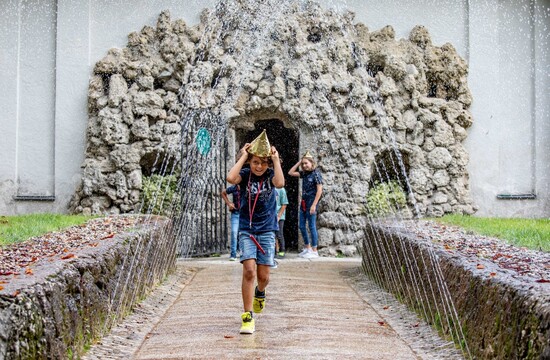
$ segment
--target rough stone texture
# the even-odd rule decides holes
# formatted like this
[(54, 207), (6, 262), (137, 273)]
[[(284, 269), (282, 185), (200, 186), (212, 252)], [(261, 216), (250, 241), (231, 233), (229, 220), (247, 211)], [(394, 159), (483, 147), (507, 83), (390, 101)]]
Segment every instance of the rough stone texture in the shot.
[[(378, 225), (371, 224), (365, 228), (363, 259), (364, 271), (381, 286), (393, 293), (396, 297), (421, 314), (425, 314), (427, 320), (448, 334), (450, 326), (445, 319), (452, 309), (446, 304), (444, 286), (447, 286), (448, 293), (453, 301), (470, 351), (474, 358), (491, 359), (543, 359), (550, 358), (550, 289), (546, 283), (537, 283), (533, 277), (531, 282), (521, 281), (515, 277), (513, 272), (500, 268), (492, 262), (480, 259), (478, 264), (466, 261), (461, 255), (450, 252), (440, 246), (418, 238), (413, 235), (403, 227)], [(437, 279), (444, 279), (444, 284)]]
[(169, 223), (166, 219), (154, 218), (137, 227), (133, 232), (119, 234), (108, 241), (98, 241), (98, 246), (84, 249), (78, 252), (70, 259), (53, 261), (43, 260), (34, 267), (33, 275), (11, 280), (0, 293), (0, 359), (53, 359), (78, 358), (83, 352), (85, 347), (105, 333), (171, 271), (175, 268), (174, 242), (169, 235)]
[(275, 8), (264, 8), (265, 4), (229, 1), (212, 10), (205, 10), (198, 25), (190, 27), (181, 20), (172, 21), (167, 10), (160, 15), (155, 29), (146, 25), (140, 32), (131, 33), (126, 48), (109, 50), (105, 58), (97, 63), (90, 83), (88, 100), (89, 110), (88, 142), (81, 186), (73, 198), (72, 207), (76, 213), (120, 212), (137, 211), (140, 199), (135, 196), (141, 185), (136, 176), (151, 169), (153, 159), (180, 158), (180, 137), (187, 142), (194, 140), (191, 133), (181, 134), (177, 122), (187, 127), (191, 118), (208, 127), (215, 137), (228, 127), (235, 129), (252, 129), (256, 120), (277, 118), (300, 132), (300, 137), (317, 158), (325, 180), (319, 212), (340, 214), (318, 223), (330, 236), (337, 228), (346, 230), (363, 216), (369, 181), (380, 177), (377, 163), (396, 149), (402, 154), (412, 189), (410, 201), (421, 214), (439, 216), (445, 213), (471, 213), (475, 211), (470, 195), (467, 169), (468, 155), (461, 144), (472, 121), (469, 109), (472, 99), (467, 83), (468, 66), (450, 44), (434, 46), (428, 32), (423, 26), (415, 26), (408, 39), (397, 40), (391, 25), (372, 32), (363, 24), (354, 22), (353, 13), (339, 14), (312, 2), (305, 4), (281, 4)]

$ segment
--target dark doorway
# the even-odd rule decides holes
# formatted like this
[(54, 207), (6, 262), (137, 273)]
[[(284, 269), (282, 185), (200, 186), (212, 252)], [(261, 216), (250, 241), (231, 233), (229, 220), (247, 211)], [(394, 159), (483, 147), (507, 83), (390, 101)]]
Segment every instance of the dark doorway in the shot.
[(237, 139), (241, 141), (238, 145), (240, 149), (244, 143), (253, 141), (265, 128), (271, 145), (276, 147), (282, 160), (282, 167), (285, 178), (285, 188), (289, 203), (287, 207), (286, 212), (284, 231), (286, 250), (298, 250), (298, 190), (299, 178), (289, 176), (288, 171), (299, 160), (299, 135), (296, 130), (287, 128), (284, 126), (283, 122), (277, 119), (260, 120), (255, 123), (255, 129), (250, 131), (237, 132)]

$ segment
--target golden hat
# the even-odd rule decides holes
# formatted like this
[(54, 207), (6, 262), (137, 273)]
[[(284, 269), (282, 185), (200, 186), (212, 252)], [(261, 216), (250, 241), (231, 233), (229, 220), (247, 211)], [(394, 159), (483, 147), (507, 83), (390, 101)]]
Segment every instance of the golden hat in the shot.
[(313, 159), (313, 156), (311, 154), (309, 150), (307, 150), (305, 154), (301, 157), (304, 158), (308, 158)]
[(265, 128), (260, 135), (255, 139), (253, 140), (248, 149), (248, 153), (255, 155), (259, 157), (271, 157), (271, 147), (267, 136)]

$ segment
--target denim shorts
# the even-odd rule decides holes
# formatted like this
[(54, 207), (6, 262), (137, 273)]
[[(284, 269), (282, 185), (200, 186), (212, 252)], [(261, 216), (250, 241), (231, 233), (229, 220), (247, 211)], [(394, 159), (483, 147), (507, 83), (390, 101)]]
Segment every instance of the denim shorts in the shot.
[(257, 265), (266, 265), (271, 266), (273, 263), (275, 252), (275, 232), (264, 232), (256, 234), (253, 234), (255, 238), (264, 250), (266, 254), (263, 254), (250, 237), (250, 233), (243, 231), (239, 231), (239, 246), (242, 252), (240, 259), (241, 264), (244, 260), (255, 259)]

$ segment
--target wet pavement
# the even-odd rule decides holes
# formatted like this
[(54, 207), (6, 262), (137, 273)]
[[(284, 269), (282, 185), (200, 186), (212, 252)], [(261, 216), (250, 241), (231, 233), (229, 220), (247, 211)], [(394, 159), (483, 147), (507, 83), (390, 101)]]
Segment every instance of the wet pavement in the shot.
[(360, 259), (335, 259), (323, 258), (308, 260), (298, 258), (294, 255), (279, 262), (279, 268), (271, 270), (271, 280), (267, 290), (266, 307), (263, 313), (256, 315), (256, 332), (251, 335), (240, 335), (242, 304), (240, 288), (242, 266), (237, 262), (230, 262), (225, 258), (186, 261), (178, 267), (199, 269), (181, 290), (164, 314), (136, 348), (131, 351), (133, 359), (185, 359), (190, 358), (213, 359), (225, 358), (254, 359), (420, 359), (412, 349), (365, 300), (354, 288), (344, 273), (360, 267)]

